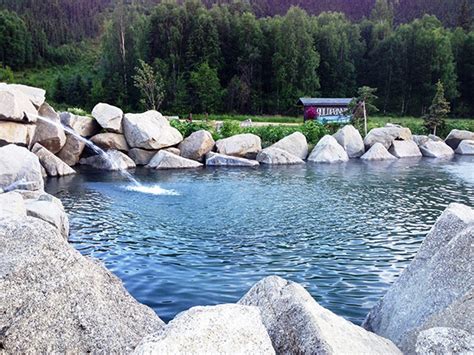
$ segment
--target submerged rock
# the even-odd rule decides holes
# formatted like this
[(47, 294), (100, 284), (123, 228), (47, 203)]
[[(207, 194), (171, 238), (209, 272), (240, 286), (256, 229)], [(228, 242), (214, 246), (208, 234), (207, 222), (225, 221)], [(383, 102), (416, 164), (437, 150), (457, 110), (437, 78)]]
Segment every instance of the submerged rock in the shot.
[(96, 120), (90, 117), (84, 116), (75, 115), (71, 113), (67, 112), (60, 113), (61, 124), (72, 129), (78, 134), (83, 137), (90, 137), (96, 134), (100, 131), (100, 127), (96, 121)]
[(36, 154), (38, 157), (42, 166), (43, 166), (49, 176), (63, 176), (77, 173), (73, 169), (59, 158), (52, 153), (44, 147), (37, 142), (32, 148), (32, 152)]
[(127, 353), (133, 350), (142, 338), (163, 328), (163, 323), (150, 308), (140, 304), (129, 295), (118, 278), (108, 271), (99, 263), (81, 255), (49, 224), (37, 218), (27, 217), (20, 219), (0, 219), (0, 249), (2, 253), (0, 260), (0, 324), (2, 328), (0, 339), (3, 351), (10, 354), (19, 353)]
[(346, 151), (350, 159), (351, 158), (358, 158), (365, 153), (365, 148), (363, 139), (358, 130), (351, 125), (347, 125), (337, 131), (333, 136), (336, 140)]
[(150, 161), (156, 154), (159, 151), (155, 150), (148, 150), (137, 148), (133, 148), (128, 151), (128, 153), (129, 157), (134, 161), (136, 165), (147, 165)]
[(437, 326), (458, 328), (469, 332), (473, 332), (474, 322), (472, 315), (473, 304), (472, 263), (472, 241), (474, 237), (474, 210), (461, 204), (451, 203), (438, 219), (424, 240), (414, 259), (402, 273), (380, 301), (373, 307), (362, 325), (367, 329), (390, 339), (406, 353), (414, 353), (416, 339), (420, 331)]
[(389, 150), (391, 154), (398, 158), (408, 158), (421, 157), (422, 154), (416, 143), (412, 140), (400, 141), (402, 140), (394, 140)]
[(182, 141), (179, 146), (180, 152), (182, 157), (189, 159), (195, 160), (201, 162), (204, 160), (206, 154), (210, 152), (214, 148), (215, 142), (210, 132), (204, 130), (200, 130), (193, 133)]
[(382, 144), (377, 142), (363, 155), (359, 158), (362, 160), (370, 161), (374, 161), (391, 160), (396, 160), (397, 158), (391, 154), (389, 152)]
[(364, 140), (364, 144), (367, 150), (368, 149), (377, 142), (382, 144), (388, 150), (392, 144), (396, 140), (412, 140), (412, 136), (411, 132), (409, 128), (402, 127), (397, 125), (387, 124), (385, 127), (375, 128), (369, 131), (367, 135)]
[(285, 165), (304, 164), (304, 161), (298, 157), (282, 149), (272, 146), (265, 149), (258, 153), (257, 157), (257, 161), (263, 164), (276, 165)]
[(99, 103), (93, 108), (92, 115), (96, 120), (100, 126), (108, 132), (117, 133), (123, 133), (122, 126), (123, 112), (120, 108), (104, 103)]
[(152, 150), (156, 150), (176, 145), (180, 143), (183, 139), (181, 133), (176, 129), (170, 126), (169, 121), (156, 111), (149, 111), (139, 114), (133, 114), (129, 113), (125, 114), (123, 121), (123, 127), (126, 140), (131, 148), (140, 148)]
[(443, 140), (438, 141), (430, 139), (418, 146), (423, 156), (427, 157), (436, 158), (447, 158), (452, 157), (454, 154), (454, 150), (442, 141)]
[(123, 134), (113, 133), (101, 133), (94, 136), (90, 139), (94, 144), (105, 150), (117, 150), (127, 152), (129, 149), (127, 142)]
[(457, 154), (464, 155), (474, 155), (474, 140), (464, 140), (463, 139), (456, 149), (455, 153)]
[(66, 136), (64, 130), (60, 127), (56, 126), (61, 124), (59, 115), (55, 112), (53, 108), (46, 103), (44, 103), (39, 109), (38, 114), (43, 117), (47, 118), (57, 124), (57, 125), (47, 122), (43, 120), (39, 119), (36, 124), (36, 128), (32, 144), (38, 143), (54, 154), (58, 153), (62, 149), (66, 142)]
[(369, 332), (320, 306), (302, 286), (296, 283), (288, 281), (276, 276), (270, 276), (255, 284), (245, 296), (238, 303), (253, 306), (259, 307), (263, 321), (272, 341), (274, 348), (278, 354), (402, 354), (391, 341)]
[(195, 168), (202, 167), (202, 164), (196, 161), (184, 158), (170, 152), (164, 150), (160, 150), (150, 161), (146, 168), (163, 169), (178, 169)]
[(232, 156), (211, 152), (206, 155), (206, 166), (223, 166), (246, 167), (257, 167), (260, 165), (258, 161)]
[(270, 147), (275, 148), (281, 149), (303, 160), (307, 158), (308, 154), (308, 146), (306, 138), (301, 132), (295, 132), (280, 140)]
[(247, 134), (240, 134), (236, 135), (223, 139), (216, 141), (217, 152), (221, 154), (240, 157), (250, 159), (255, 159), (258, 153), (262, 150), (260, 137), (253, 134), (245, 133)]
[(30, 146), (36, 130), (36, 125), (32, 124), (26, 124), (15, 122), (4, 121), (0, 121), (0, 146), (2, 146), (10, 144), (14, 144), (26, 147)]
[(450, 146), (453, 150), (456, 150), (460, 143), (464, 140), (474, 140), (474, 132), (466, 131), (468, 130), (463, 130), (453, 129), (448, 135), (445, 140), (445, 143)]
[(144, 339), (134, 352), (135, 355), (156, 354), (264, 354), (275, 354), (269, 337), (257, 308), (247, 306), (231, 304), (224, 304), (215, 306), (195, 307), (181, 313), (157, 334)]
[(346, 152), (342, 146), (337, 142), (335, 138), (329, 135), (326, 135), (320, 140), (308, 157), (308, 161), (319, 163), (331, 163), (348, 162), (349, 158)]
[(22, 92), (13, 88), (9, 85), (2, 84), (4, 85), (0, 85), (0, 120), (14, 121), (26, 123), (36, 122), (37, 109), (30, 100), (29, 97)]
[(459, 329), (443, 327), (435, 327), (422, 331), (418, 336), (416, 344), (416, 355), (441, 354), (470, 354), (474, 353), (474, 336), (467, 332)]
[(58, 154), (58, 157), (63, 161), (70, 166), (74, 166), (79, 162), (80, 158), (85, 147), (85, 143), (76, 137), (72, 135), (67, 135), (66, 142), (64, 146)]
[(83, 165), (88, 165), (93, 167), (97, 169), (113, 171), (124, 170), (134, 168), (137, 166), (132, 159), (123, 153), (116, 150), (110, 150), (105, 153), (107, 156), (100, 155), (96, 155), (86, 158), (80, 159), (79, 163)]
[(25, 148), (11, 144), (0, 148), (0, 188), (4, 189), (13, 184), (21, 182), (26, 183), (26, 188), (32, 190), (43, 190), (44, 184), (41, 169), (41, 165), (37, 156)]

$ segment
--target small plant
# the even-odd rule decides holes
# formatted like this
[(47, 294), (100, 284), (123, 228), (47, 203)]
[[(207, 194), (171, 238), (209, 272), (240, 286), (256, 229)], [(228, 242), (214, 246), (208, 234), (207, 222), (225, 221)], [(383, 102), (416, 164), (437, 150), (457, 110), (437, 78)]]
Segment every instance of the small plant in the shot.
[(193, 133), (200, 130), (206, 130), (211, 132), (212, 135), (213, 131), (212, 125), (209, 124), (204, 122), (194, 122), (175, 120), (171, 120), (170, 122), (171, 126), (177, 129), (183, 136), (183, 137), (187, 137)]
[(445, 120), (447, 117), (447, 115), (450, 111), (450, 104), (446, 99), (444, 93), (444, 88), (442, 82), (439, 80), (436, 85), (436, 92), (431, 105), (428, 110), (428, 112), (423, 118), (425, 123), (425, 127), (432, 131), (435, 136), (437, 132), (437, 128), (445, 125)]
[(86, 111), (81, 108), (73, 107), (72, 108), (68, 108), (67, 111), (68, 112), (78, 116), (91, 116)]
[(165, 92), (164, 91), (164, 85), (162, 77), (157, 72), (156, 74), (152, 67), (142, 60), (140, 60), (140, 66), (135, 68), (136, 74), (133, 78), (135, 87), (139, 89), (141, 93), (142, 97), (141, 101), (144, 107), (148, 109), (158, 110), (162, 103), (164, 99)]

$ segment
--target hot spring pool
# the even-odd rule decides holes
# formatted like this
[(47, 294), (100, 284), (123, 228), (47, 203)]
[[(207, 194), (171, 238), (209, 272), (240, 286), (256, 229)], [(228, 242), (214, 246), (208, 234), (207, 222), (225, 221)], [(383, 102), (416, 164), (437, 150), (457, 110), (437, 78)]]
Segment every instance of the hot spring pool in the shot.
[(276, 274), (304, 285), (320, 304), (356, 323), (360, 323), (369, 310), (413, 257), (426, 233), (449, 202), (459, 202), (474, 206), (474, 157), (457, 157), (450, 161), (438, 161), (431, 159), (399, 160), (393, 163), (364, 163), (360, 161), (331, 165), (313, 165), (251, 169), (206, 169), (190, 171), (154, 171), (138, 168), (134, 175), (148, 188), (145, 192), (131, 191), (129, 183), (118, 174), (86, 170), (75, 176), (48, 180), (47, 190), (62, 200), (69, 215), (71, 230), (70, 241), (81, 253), (102, 260), (109, 269), (122, 279), (129, 292), (141, 302), (152, 307), (163, 320), (168, 321), (178, 313), (193, 306), (235, 302), (256, 282), (265, 276)]

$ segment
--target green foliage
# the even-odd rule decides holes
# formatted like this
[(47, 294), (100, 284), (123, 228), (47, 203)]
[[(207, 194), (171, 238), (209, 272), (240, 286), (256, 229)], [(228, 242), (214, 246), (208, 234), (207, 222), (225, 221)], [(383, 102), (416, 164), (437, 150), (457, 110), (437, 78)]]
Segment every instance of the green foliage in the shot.
[(66, 111), (71, 113), (75, 115), (82, 116), (90, 116), (90, 113), (89, 113), (83, 109), (76, 107), (68, 107)]
[(27, 29), (25, 22), (16, 14), (7, 10), (0, 10), (0, 63), (1, 63), (14, 69), (19, 68), (31, 62), (31, 36)]
[(140, 66), (135, 67), (136, 73), (133, 77), (134, 82), (135, 86), (140, 90), (142, 97), (141, 101), (143, 106), (146, 110), (158, 110), (163, 102), (164, 96), (164, 87), (163, 80), (160, 73), (155, 73), (154, 69), (149, 65), (142, 60), (139, 60)]
[(429, 129), (436, 135), (437, 127), (445, 125), (443, 124), (447, 116), (450, 111), (450, 103), (446, 100), (443, 85), (440, 80), (436, 85), (436, 93), (430, 106), (427, 114), (423, 117), (425, 122), (425, 126)]
[(198, 122), (192, 121), (194, 122), (175, 120), (171, 120), (170, 122), (171, 126), (177, 129), (183, 136), (183, 137), (187, 137), (193, 133), (200, 130), (206, 130), (211, 132), (212, 134), (213, 130), (212, 125), (208, 123), (204, 122)]
[(207, 61), (198, 66), (198, 68), (190, 74), (190, 87), (192, 92), (193, 104), (193, 109), (198, 112), (202, 113), (209, 112), (219, 112), (221, 108), (222, 90), (218, 77), (217, 70), (210, 67)]
[(0, 62), (0, 82), (12, 83), (14, 80), (14, 74), (12, 70), (9, 66), (2, 67)]

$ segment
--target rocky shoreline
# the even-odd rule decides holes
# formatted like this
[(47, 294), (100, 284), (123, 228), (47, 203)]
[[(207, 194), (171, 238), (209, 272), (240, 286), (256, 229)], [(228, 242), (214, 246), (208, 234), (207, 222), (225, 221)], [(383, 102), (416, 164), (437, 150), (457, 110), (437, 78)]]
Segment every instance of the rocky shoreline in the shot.
[(474, 133), (453, 130), (444, 142), (435, 136), (413, 136), (409, 129), (392, 125), (371, 130), (364, 140), (352, 126), (345, 126), (333, 136), (325, 136), (310, 153), (304, 135), (295, 133), (262, 150), (259, 136), (239, 135), (214, 142), (209, 132), (199, 131), (184, 139), (156, 110), (141, 114), (123, 114), (120, 109), (100, 104), (93, 111), (95, 119), (67, 114), (58, 114), (44, 102), (44, 92), (39, 89), (0, 84), (0, 100), (3, 104), (0, 113), (0, 248), (0, 353), (124, 353), (147, 354), (155, 353), (338, 354), (430, 354), (474, 352), (474, 323), (472, 242), (474, 238), (474, 209), (454, 202), (446, 208), (427, 235), (412, 263), (405, 269), (385, 295), (372, 309), (360, 327), (320, 306), (301, 285), (275, 276), (268, 276), (256, 284), (235, 304), (194, 307), (181, 313), (166, 325), (150, 308), (136, 301), (124, 288), (121, 281), (98, 262), (82, 255), (68, 243), (69, 221), (60, 200), (44, 192), (44, 176), (59, 176), (74, 173), (72, 166), (81, 162), (98, 168), (117, 169), (117, 165), (105, 162), (96, 156), (83, 156), (84, 143), (54, 125), (34, 119), (38, 113), (63, 124), (102, 147), (108, 146), (119, 168), (143, 165), (156, 169), (197, 168), (204, 166), (256, 166), (263, 164), (338, 163), (354, 158), (365, 160), (393, 160), (406, 157), (450, 157), (456, 154), (473, 154)]

